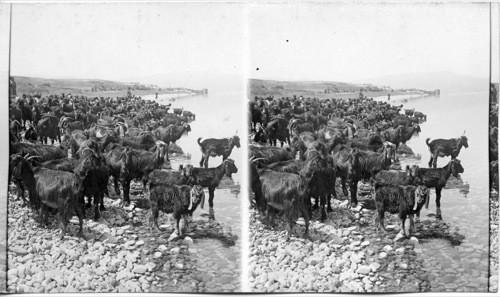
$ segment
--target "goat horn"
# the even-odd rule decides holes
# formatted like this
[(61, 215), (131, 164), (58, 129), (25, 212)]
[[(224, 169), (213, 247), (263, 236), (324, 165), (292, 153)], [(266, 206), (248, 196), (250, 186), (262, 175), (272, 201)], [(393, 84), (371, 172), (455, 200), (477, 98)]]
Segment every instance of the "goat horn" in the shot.
[(26, 161), (30, 161), (30, 160), (38, 158), (38, 159), (42, 158), (39, 156), (31, 156), (27, 158)]
[(192, 209), (193, 201), (193, 197), (195, 194), (193, 192), (194, 189), (192, 189), (190, 195), (190, 200), (188, 208), (188, 212), (189, 211)]
[(251, 161), (251, 162), (255, 164), (255, 162), (261, 160), (265, 160), (265, 158), (256, 158)]
[(466, 130), (465, 129), (463, 135), (465, 135)]

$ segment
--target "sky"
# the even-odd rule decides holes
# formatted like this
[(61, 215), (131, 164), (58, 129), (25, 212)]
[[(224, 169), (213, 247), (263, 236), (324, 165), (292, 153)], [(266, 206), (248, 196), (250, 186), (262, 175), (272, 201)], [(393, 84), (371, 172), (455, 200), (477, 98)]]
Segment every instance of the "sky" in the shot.
[(257, 78), (300, 80), (327, 80), (348, 81), (407, 73), (448, 71), (460, 74), (481, 77), (489, 77), (489, 5), (477, 3), (418, 4), (402, 3), (383, 4), (318, 3), (316, 4), (265, 4), (254, 6), (251, 12), (250, 35), (251, 56), (250, 77)]
[[(489, 61), (489, 5), (482, 3), (411, 4), (407, 3), (276, 3), (272, 4), (252, 3), (187, 3), (15, 4), (13, 10), (11, 75), (65, 78), (95, 78), (116, 80), (166, 73), (205, 71), (268, 79), (356, 81), (361, 79), (415, 72), (447, 71), (478, 77), (487, 77)], [(498, 66), (494, 74), (498, 78)]]
[(117, 79), (183, 71), (216, 71), (232, 74), (242, 72), (244, 40), (242, 34), (243, 11), (241, 6), (228, 3), (136, 3), (74, 4), (18, 4), (13, 6), (12, 20), (12, 57), (11, 74), (18, 75), (63, 78), (88, 78)]

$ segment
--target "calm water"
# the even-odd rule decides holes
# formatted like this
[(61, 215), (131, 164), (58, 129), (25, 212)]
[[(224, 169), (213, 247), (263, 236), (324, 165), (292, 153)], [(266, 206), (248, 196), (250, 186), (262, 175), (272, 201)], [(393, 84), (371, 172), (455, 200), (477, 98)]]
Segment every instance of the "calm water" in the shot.
[[(436, 277), (431, 283), (434, 290), (441, 290), (455, 287), (447, 282), (451, 279), (448, 275), (453, 275), (457, 278), (452, 282), (465, 290), (480, 291), (486, 291), (487, 285), (489, 212), (488, 135), (488, 92), (462, 93), (450, 93), (442, 92), (440, 97), (433, 96), (414, 98), (403, 104), (404, 110), (413, 108), (426, 114), (428, 120), (420, 126), (422, 131), (419, 136), (414, 136), (407, 144), (417, 154), (421, 155), (423, 159), (409, 161), (408, 164), (416, 164), (422, 167), (428, 167), (430, 154), (425, 141), (429, 136), (432, 140), (438, 138), (455, 138), (460, 136), (465, 132), (468, 139), (469, 149), (462, 148), (458, 158), (465, 170), (461, 177), (464, 183), (470, 184), (470, 191), (467, 195), (460, 193), (458, 189), (442, 189), (441, 205), (443, 220), (450, 225), (450, 229), (455, 230), (466, 237), (461, 246), (453, 247), (443, 240), (434, 240), (420, 245), (425, 262), (430, 268), (446, 263), (441, 272), (435, 272)], [(433, 220), (435, 218), (424, 218), (431, 213), (435, 214), (435, 192), (431, 189), (431, 198), (428, 210), (423, 209), (422, 218)], [(437, 167), (443, 167), (449, 162), (450, 157), (438, 159)], [(398, 106), (400, 102), (390, 103)]]
[[(173, 102), (166, 96), (159, 95), (157, 100), (161, 104), (167, 104), (171, 103), (171, 109), (185, 107), (183, 108), (196, 114), (196, 120), (190, 123), (191, 131), (183, 136), (175, 143), (181, 147), (185, 154), (189, 154), (191, 158), (172, 158), (171, 162), (172, 168), (176, 169), (181, 164), (191, 164), (197, 168), (201, 159), (201, 153), (200, 148), (197, 142), (198, 137), (207, 138), (223, 138), (232, 137), (237, 132), (241, 140), (245, 125), (245, 121), (242, 118), (243, 111), (242, 100), (242, 96), (240, 92), (213, 92), (205, 96), (197, 96), (176, 98)], [(228, 224), (232, 229), (239, 236), (241, 232), (240, 205), (240, 196), (237, 192), (238, 187), (241, 183), (242, 177), (241, 169), (242, 159), (242, 148), (235, 148), (232, 151), (230, 158), (234, 160), (236, 165), (239, 169), (238, 173), (232, 175), (234, 185), (229, 181), (224, 181), (224, 185), (230, 185), (232, 189), (219, 189), (215, 191), (214, 206), (215, 216), (218, 221)], [(209, 167), (215, 167), (221, 164), (222, 157), (209, 158)], [(206, 196), (205, 209), (200, 212), (196, 210), (195, 217), (208, 212), (208, 191), (206, 191)], [(150, 96), (144, 96), (143, 99), (147, 99), (154, 100), (154, 95)]]

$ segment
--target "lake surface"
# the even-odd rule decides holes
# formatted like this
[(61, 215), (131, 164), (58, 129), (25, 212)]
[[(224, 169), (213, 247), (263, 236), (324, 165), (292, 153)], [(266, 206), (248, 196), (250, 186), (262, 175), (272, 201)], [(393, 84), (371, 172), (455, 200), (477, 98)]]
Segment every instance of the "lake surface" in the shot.
[[(427, 121), (420, 124), (422, 132), (418, 136), (414, 136), (407, 144), (415, 153), (422, 156), (421, 160), (410, 160), (402, 161), (403, 168), (406, 164), (416, 164), (422, 167), (428, 167), (430, 154), (425, 141), (429, 136), (432, 140), (438, 138), (455, 138), (461, 136), (464, 132), (468, 139), (469, 149), (462, 148), (458, 157), (465, 171), (461, 175), (462, 181), (470, 186), (470, 191), (467, 195), (460, 193), (458, 189), (442, 189), (441, 206), (443, 219), (450, 227), (450, 229), (466, 237), (461, 245), (453, 247), (446, 241), (442, 239), (434, 239), (420, 245), (419, 251), (426, 266), (425, 270), (430, 271), (431, 291), (487, 291), (488, 286), (489, 220), (489, 192), (488, 143), (488, 118), (489, 92), (459, 93), (442, 92), (440, 96), (431, 96), (409, 99), (404, 104), (399, 101), (391, 102), (392, 106), (403, 104), (403, 109), (414, 109), (427, 115)], [(420, 217), (424, 220), (436, 220), (428, 214), (435, 214), (435, 193), (432, 189), (428, 211), (424, 208)], [(437, 167), (443, 167), (449, 162), (450, 157), (438, 158)], [(387, 97), (378, 99), (386, 101)]]
[[(232, 234), (238, 236), (235, 245), (229, 247), (214, 239), (200, 239), (195, 241), (194, 247), (201, 252), (193, 255), (193, 259), (198, 273), (202, 273), (202, 279), (206, 281), (205, 292), (232, 292), (241, 290), (241, 284), (240, 280), (241, 270), (240, 264), (242, 228), (241, 219), (241, 202), (240, 187), (242, 179), (243, 149), (234, 147), (229, 158), (233, 159), (239, 172), (232, 175), (232, 180), (224, 177), (214, 195), (214, 206), (215, 220), (223, 224)], [(236, 134), (242, 139), (242, 132), (245, 128), (243, 99), (241, 92), (211, 92), (209, 95), (173, 98), (167, 94), (163, 96), (159, 95), (157, 100), (161, 105), (171, 104), (171, 110), (182, 107), (196, 114), (196, 120), (189, 123), (191, 127), (191, 131), (183, 136), (175, 143), (182, 148), (187, 157), (170, 156), (172, 169), (177, 169), (180, 164), (191, 164), (196, 167), (200, 167), (201, 151), (197, 141), (200, 136), (204, 139), (211, 138), (229, 138)], [(204, 210), (198, 208), (193, 215), (193, 220), (197, 220), (208, 216), (208, 189), (205, 189), (206, 198)], [(222, 163), (222, 156), (209, 158), (208, 167), (216, 167)], [(143, 99), (155, 100), (155, 95), (143, 96)]]

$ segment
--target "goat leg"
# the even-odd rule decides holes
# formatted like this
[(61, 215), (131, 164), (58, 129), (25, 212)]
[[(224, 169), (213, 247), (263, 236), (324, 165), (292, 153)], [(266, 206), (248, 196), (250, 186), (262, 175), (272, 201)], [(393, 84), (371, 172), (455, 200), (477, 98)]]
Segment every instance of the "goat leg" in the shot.
[[(326, 197), (327, 201), (327, 212), (333, 212), (333, 210), (331, 206), (331, 198), (329, 194), (326, 196), (327, 198)], [(336, 196), (335, 194), (334, 196)]]
[[(381, 210), (378, 211), (378, 227), (379, 227), (381, 228), (384, 234), (386, 231), (384, 224), (384, 221), (385, 211), (381, 209)], [(379, 228), (377, 228), (378, 230)]]
[(409, 237), (407, 232), (406, 229), (405, 225), (406, 219), (406, 215), (402, 215), (400, 218), (400, 222), (399, 222), (401, 229), (402, 234), (406, 237)]
[(120, 194), (120, 190), (118, 182), (118, 177), (116, 176), (113, 177), (114, 182), (114, 186), (116, 195), (120, 196), (121, 192)]
[(409, 215), (410, 225), (410, 230), (409, 228), (410, 235), (410, 237), (412, 233), (415, 233), (414, 219), (414, 215), (412, 214)]
[(349, 187), (351, 194), (351, 207), (353, 208), (357, 207), (357, 180), (352, 180), (354, 181), (349, 181)]
[(435, 191), (436, 193), (436, 219), (438, 220), (442, 220), (442, 215), (440, 206), (441, 192), (441, 188), (436, 187)]
[(305, 231), (303, 236), (305, 240), (306, 239), (309, 238), (309, 232), (308, 234), (309, 228), (309, 216), (308, 212), (305, 207), (301, 207), (300, 210), (304, 219), (305, 225)]

